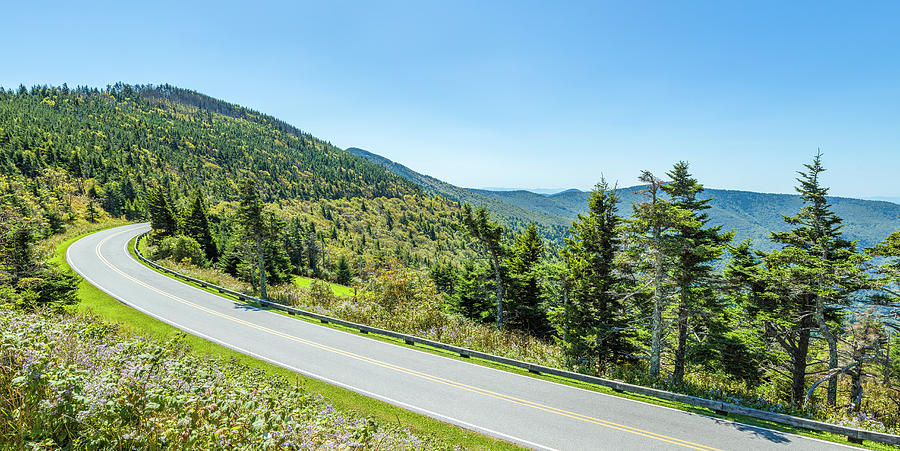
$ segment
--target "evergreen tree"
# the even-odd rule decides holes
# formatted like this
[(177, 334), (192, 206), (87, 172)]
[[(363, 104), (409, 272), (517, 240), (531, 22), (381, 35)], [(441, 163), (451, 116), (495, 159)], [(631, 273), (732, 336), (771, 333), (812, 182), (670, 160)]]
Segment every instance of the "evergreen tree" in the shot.
[(245, 178), (240, 185), (240, 198), (239, 215), (245, 234), (256, 246), (255, 252), (257, 260), (257, 270), (260, 294), (263, 299), (267, 299), (266, 274), (264, 243), (269, 236), (264, 215), (263, 206), (254, 180), (250, 178)]
[(635, 271), (639, 285), (633, 289), (643, 292), (648, 291), (651, 341), (649, 349), (650, 361), (649, 373), (652, 378), (659, 378), (662, 353), (668, 331), (668, 320), (665, 316), (672, 300), (672, 294), (677, 284), (672, 276), (677, 254), (680, 250), (680, 242), (675, 235), (678, 229), (685, 227), (697, 227), (697, 221), (687, 212), (661, 197), (661, 188), (665, 183), (648, 171), (643, 171), (640, 180), (648, 185), (643, 192), (647, 201), (634, 204), (632, 217), (627, 220), (624, 229), (626, 233), (628, 253), (626, 259)]
[(463, 263), (455, 273), (454, 290), (450, 302), (452, 311), (470, 319), (482, 322), (488, 322), (492, 318), (490, 297), (492, 289), (491, 270), (488, 265), (479, 265), (469, 259)]
[(482, 206), (473, 211), (471, 205), (465, 204), (463, 208), (463, 223), (468, 233), (480, 243), (489, 256), (494, 270), (496, 303), (496, 324), (498, 328), (502, 327), (504, 322), (503, 309), (504, 286), (501, 265), (505, 250), (501, 242), (503, 231), (502, 226), (490, 220), (487, 210)]
[(353, 275), (350, 269), (345, 256), (341, 255), (336, 266), (335, 275), (337, 283), (343, 285), (349, 285), (353, 278)]
[(773, 232), (770, 239), (782, 248), (763, 255), (764, 270), (757, 275), (766, 286), (766, 295), (758, 299), (760, 313), (766, 320), (766, 330), (781, 349), (788, 354), (791, 377), (791, 401), (799, 405), (805, 397), (806, 380), (810, 343), (814, 329), (826, 343), (828, 350), (828, 383), (827, 402), (832, 405), (837, 401), (838, 339), (835, 332), (843, 327), (839, 305), (846, 303), (852, 293), (867, 285), (863, 265), (863, 257), (856, 253), (856, 244), (843, 239), (841, 231), (841, 220), (832, 210), (826, 198), (828, 188), (822, 187), (819, 178), (823, 170), (820, 152), (799, 176), (797, 189), (803, 201), (803, 205), (797, 215), (784, 218), (785, 222), (794, 228), (786, 232)]
[(198, 192), (186, 215), (184, 223), (184, 234), (196, 240), (203, 249), (206, 258), (210, 261), (215, 261), (218, 257), (218, 249), (210, 228), (208, 209), (202, 193)]
[(580, 214), (573, 224), (562, 252), (565, 269), (563, 294), (566, 298), (560, 311), (553, 315), (553, 321), (567, 356), (571, 359), (590, 362), (599, 375), (611, 364), (633, 361), (636, 349), (634, 342), (635, 334), (629, 323), (629, 316), (626, 310), (623, 289), (626, 281), (616, 263), (622, 245), (619, 230), (622, 220), (617, 214), (617, 197), (614, 189), (610, 189), (604, 179), (591, 192), (586, 216)]
[(535, 223), (531, 224), (518, 234), (505, 262), (507, 269), (509, 287), (507, 291), (507, 316), (508, 326), (529, 332), (537, 336), (545, 336), (550, 331), (546, 312), (543, 305), (544, 297), (544, 291), (542, 286), (541, 265), (544, 254), (544, 245)]
[[(683, 384), (688, 343), (688, 331), (692, 328), (694, 337), (705, 337), (696, 348), (714, 343), (721, 338), (717, 333), (725, 331), (722, 321), (726, 306), (718, 295), (716, 287), (719, 281), (714, 265), (721, 256), (725, 246), (733, 237), (735, 233), (721, 233), (721, 227), (705, 227), (710, 220), (704, 211), (710, 208), (709, 203), (711, 199), (701, 199), (697, 197), (703, 190), (703, 186), (689, 174), (687, 162), (678, 162), (667, 175), (672, 181), (661, 186), (661, 190), (667, 194), (672, 205), (684, 211), (688, 220), (680, 221), (674, 229), (672, 236), (676, 244), (673, 273), (677, 294), (676, 317), (676, 346), (672, 381), (677, 387)], [(706, 355), (710, 352), (699, 352)]]
[(454, 292), (455, 284), (456, 271), (452, 263), (448, 262), (444, 263), (438, 262), (429, 269), (429, 276), (437, 289), (442, 293), (447, 294), (451, 294)]
[(149, 213), (151, 221), (151, 227), (159, 237), (174, 236), (177, 232), (177, 224), (174, 213), (168, 200), (168, 197), (162, 186), (157, 186), (149, 191), (147, 195), (147, 204), (146, 208)]

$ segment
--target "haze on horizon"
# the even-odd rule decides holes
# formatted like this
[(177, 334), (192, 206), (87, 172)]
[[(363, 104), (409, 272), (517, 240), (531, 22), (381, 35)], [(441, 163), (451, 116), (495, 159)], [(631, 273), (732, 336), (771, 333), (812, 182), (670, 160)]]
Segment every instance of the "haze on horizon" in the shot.
[(900, 57), (900, 36), (895, 32), (899, 3), (769, 2), (727, 5), (720, 2), (666, 3), (567, 2), (550, 5), (534, 2), (460, 2), (445, 4), (342, 2), (255, 2), (251, 5), (163, 2), (152, 7), (131, 3), (81, 4), (45, 2), (39, 8), (19, 1), (5, 6), (0, 37), (8, 44), (0, 74), (0, 87), (41, 84), (105, 86), (117, 82), (177, 85), (271, 114), (341, 147), (358, 146), (458, 186), (549, 187), (588, 189), (603, 175), (622, 186), (633, 186), (641, 168), (662, 175), (677, 160), (689, 161), (697, 178), (707, 187), (792, 193), (796, 173), (821, 147), (831, 195), (853, 197), (900, 196), (894, 176), (900, 164)]

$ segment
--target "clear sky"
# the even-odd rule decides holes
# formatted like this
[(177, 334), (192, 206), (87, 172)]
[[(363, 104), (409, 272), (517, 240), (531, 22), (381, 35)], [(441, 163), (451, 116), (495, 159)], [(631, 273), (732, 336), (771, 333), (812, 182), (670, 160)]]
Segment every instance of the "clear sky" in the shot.
[(900, 196), (900, 2), (773, 1), (769, 2), (688, 1), (556, 2), (427, 1), (407, 2), (166, 2), (55, 3), (38, 1), (5, 3), (0, 9), (0, 86), (51, 84), (103, 86), (114, 83), (173, 83), (274, 115), (341, 147), (361, 147), (460, 186), (589, 188), (603, 175), (626, 186), (634, 184), (641, 168), (662, 174), (677, 160), (689, 161), (697, 178), (709, 187), (791, 193), (796, 171), (821, 147), (832, 194), (848, 196)]

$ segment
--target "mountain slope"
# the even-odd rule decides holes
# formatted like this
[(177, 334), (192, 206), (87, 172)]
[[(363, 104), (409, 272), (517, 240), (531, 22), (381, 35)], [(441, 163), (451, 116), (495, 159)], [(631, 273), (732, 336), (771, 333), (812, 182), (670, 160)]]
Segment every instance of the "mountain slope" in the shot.
[(248, 175), (257, 179), (267, 200), (357, 197), (395, 197), (420, 192), (415, 185), (373, 164), (274, 119), (240, 107), (177, 88), (137, 87), (118, 84), (108, 90), (34, 87), (30, 90), (0, 91), (0, 174), (32, 178), (49, 168), (64, 168), (75, 178), (95, 179), (101, 186), (113, 182), (143, 186), (147, 179), (155, 179), (181, 190), (192, 191), (201, 188), (216, 199), (232, 199), (236, 193), (235, 182)]

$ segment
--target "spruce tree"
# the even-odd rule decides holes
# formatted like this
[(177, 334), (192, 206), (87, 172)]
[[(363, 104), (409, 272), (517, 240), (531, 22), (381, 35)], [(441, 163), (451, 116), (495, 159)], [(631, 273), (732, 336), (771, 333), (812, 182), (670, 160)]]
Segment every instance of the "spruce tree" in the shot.
[(490, 220), (487, 211), (483, 206), (473, 210), (470, 204), (465, 204), (463, 210), (463, 223), (468, 233), (480, 243), (490, 258), (494, 272), (495, 283), (496, 307), (495, 320), (498, 328), (502, 327), (504, 323), (503, 303), (504, 293), (504, 288), (502, 272), (502, 261), (505, 251), (501, 241), (504, 230), (502, 226)]
[(257, 272), (260, 294), (263, 299), (267, 299), (266, 272), (264, 242), (268, 236), (264, 215), (263, 206), (254, 180), (250, 178), (245, 178), (240, 185), (240, 194), (239, 217), (246, 236), (255, 243), (257, 263)]
[(674, 229), (672, 236), (676, 245), (673, 268), (673, 275), (677, 292), (676, 319), (676, 345), (672, 381), (677, 387), (683, 384), (688, 347), (688, 333), (691, 328), (695, 337), (705, 337), (705, 342), (697, 344), (708, 344), (717, 337), (709, 337), (725, 330), (720, 321), (726, 307), (716, 292), (716, 286), (719, 281), (714, 265), (721, 256), (725, 246), (733, 237), (734, 233), (721, 233), (721, 227), (706, 227), (710, 219), (704, 211), (710, 208), (709, 203), (711, 199), (698, 198), (704, 188), (690, 175), (688, 163), (682, 161), (675, 164), (674, 169), (666, 174), (672, 181), (661, 186), (661, 190), (667, 194), (672, 205), (684, 211), (688, 220), (680, 221)]
[(786, 232), (772, 232), (771, 240), (782, 248), (765, 254), (766, 278), (771, 296), (777, 299), (769, 327), (780, 337), (778, 342), (790, 355), (792, 370), (792, 402), (799, 404), (804, 398), (806, 372), (810, 340), (816, 338), (812, 333), (815, 329), (828, 346), (828, 381), (827, 402), (834, 406), (837, 395), (838, 339), (834, 331), (842, 325), (840, 305), (847, 302), (851, 294), (867, 285), (862, 256), (856, 253), (856, 244), (842, 238), (841, 219), (832, 210), (826, 197), (828, 189), (821, 185), (820, 176), (824, 169), (821, 163), (821, 153), (818, 153), (811, 164), (805, 165), (806, 171), (799, 172), (797, 191), (804, 203), (796, 216), (784, 216), (785, 222), (794, 227)]
[(676, 206), (661, 197), (663, 182), (648, 171), (643, 171), (640, 180), (648, 186), (642, 192), (647, 200), (634, 204), (632, 217), (627, 220), (624, 228), (627, 240), (627, 260), (635, 273), (638, 284), (632, 288), (637, 292), (644, 292), (649, 301), (650, 331), (650, 344), (649, 349), (650, 365), (649, 372), (651, 377), (658, 378), (660, 373), (662, 355), (669, 322), (666, 316), (677, 284), (673, 277), (673, 272), (680, 249), (680, 241), (676, 235), (678, 229), (685, 227), (696, 227), (697, 221), (691, 217), (690, 213)]
[(514, 243), (510, 248), (509, 255), (505, 262), (507, 269), (509, 288), (507, 292), (507, 324), (511, 327), (526, 331), (538, 336), (545, 336), (549, 331), (546, 312), (543, 307), (544, 295), (540, 271), (544, 250), (544, 244), (538, 232), (536, 224), (532, 223), (518, 234)]
[(624, 301), (626, 279), (616, 263), (622, 246), (619, 228), (623, 220), (617, 215), (617, 198), (615, 189), (611, 189), (602, 179), (589, 196), (587, 214), (578, 216), (571, 229), (562, 252), (565, 269), (563, 295), (568, 298), (563, 301), (562, 310), (553, 316), (553, 322), (569, 360), (590, 362), (599, 375), (610, 365), (634, 360), (637, 348), (634, 342), (636, 336), (629, 323), (630, 319)]
[(208, 210), (202, 193), (198, 192), (184, 220), (184, 234), (193, 238), (201, 245), (208, 260), (215, 261), (218, 257), (218, 249), (210, 228)]
[(336, 267), (335, 276), (337, 283), (343, 285), (347, 285), (353, 280), (353, 275), (350, 269), (345, 256), (341, 255), (339, 259)]
[(162, 186), (157, 186), (149, 191), (147, 195), (147, 203), (146, 208), (149, 213), (151, 221), (151, 227), (159, 237), (174, 236), (177, 232), (177, 222), (173, 211), (169, 203), (167, 195)]

